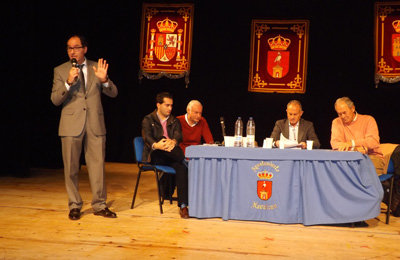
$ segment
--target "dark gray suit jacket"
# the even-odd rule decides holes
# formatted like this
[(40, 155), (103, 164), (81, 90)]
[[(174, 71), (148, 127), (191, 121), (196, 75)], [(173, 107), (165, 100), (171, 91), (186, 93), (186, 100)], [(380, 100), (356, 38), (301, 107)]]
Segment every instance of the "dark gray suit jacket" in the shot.
[[(312, 122), (302, 119), (300, 119), (298, 132), (298, 136), (297, 138), (299, 143), (302, 142), (306, 142), (306, 140), (313, 140), (313, 149), (317, 149), (320, 147), (320, 143), (318, 138), (315, 132), (314, 127)], [(272, 137), (275, 141), (280, 139), (280, 134), (282, 133), (285, 138), (289, 138), (289, 123), (287, 119), (284, 119), (276, 121), (274, 128), (271, 134), (271, 139)]]

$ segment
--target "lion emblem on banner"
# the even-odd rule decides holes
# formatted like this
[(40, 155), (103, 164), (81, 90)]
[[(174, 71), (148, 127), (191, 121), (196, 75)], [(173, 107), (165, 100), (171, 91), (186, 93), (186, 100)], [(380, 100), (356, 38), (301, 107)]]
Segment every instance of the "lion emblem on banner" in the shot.
[(175, 57), (176, 61), (180, 61), (182, 52), (181, 48), (182, 46), (182, 37), (183, 29), (178, 29), (176, 34), (175, 31), (178, 26), (177, 22), (171, 20), (167, 17), (166, 19), (157, 22), (158, 33), (156, 29), (150, 29), (151, 34), (151, 38), (149, 42), (149, 47), (148, 51), (149, 55), (149, 60), (153, 60), (153, 53), (156, 58), (162, 62), (168, 62)]
[(157, 27), (159, 31), (156, 35), (154, 51), (155, 51), (155, 55), (160, 61), (167, 62), (175, 56), (177, 48), (177, 34), (173, 33), (178, 25), (178, 23), (167, 18), (162, 21), (157, 22)]

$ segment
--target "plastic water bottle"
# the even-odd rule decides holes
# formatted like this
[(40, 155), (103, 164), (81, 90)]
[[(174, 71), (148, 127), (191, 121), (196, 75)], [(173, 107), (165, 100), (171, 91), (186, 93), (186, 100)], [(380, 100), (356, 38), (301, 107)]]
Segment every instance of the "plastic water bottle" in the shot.
[(234, 145), (234, 147), (241, 147), (242, 145), (243, 127), (243, 123), (240, 116), (238, 118), (235, 123)]
[(246, 134), (247, 147), (255, 147), (255, 123), (252, 117), (250, 117), (247, 123)]

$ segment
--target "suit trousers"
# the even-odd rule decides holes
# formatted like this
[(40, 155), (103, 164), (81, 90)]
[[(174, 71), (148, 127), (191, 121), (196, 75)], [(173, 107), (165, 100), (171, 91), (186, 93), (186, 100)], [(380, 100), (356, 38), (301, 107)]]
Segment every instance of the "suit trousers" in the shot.
[(76, 208), (81, 209), (83, 204), (79, 191), (78, 175), (80, 166), (80, 157), (82, 150), (82, 144), (84, 147), (84, 154), (89, 177), (90, 185), (92, 193), (92, 202), (91, 204), (94, 211), (98, 211), (106, 208), (106, 201), (107, 197), (104, 172), (105, 147), (106, 137), (105, 135), (95, 135), (91, 129), (89, 124), (86, 123), (82, 132), (79, 136), (61, 136), (63, 162), (66, 188), (69, 200), (69, 210)]
[(151, 156), (151, 163), (155, 164), (166, 165), (170, 166), (175, 169), (176, 173), (176, 181), (178, 200), (178, 205), (179, 207), (182, 203), (188, 205), (188, 168), (182, 163), (185, 158), (182, 150), (179, 146), (175, 146), (173, 150), (170, 152), (160, 150), (156, 150), (152, 151)]

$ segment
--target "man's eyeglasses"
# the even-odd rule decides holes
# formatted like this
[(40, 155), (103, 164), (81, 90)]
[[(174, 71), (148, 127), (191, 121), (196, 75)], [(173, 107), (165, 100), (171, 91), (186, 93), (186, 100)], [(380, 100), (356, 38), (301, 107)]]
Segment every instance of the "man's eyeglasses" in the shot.
[(76, 51), (84, 47), (82, 46), (78, 46), (76, 47), (67, 47), (67, 51)]

